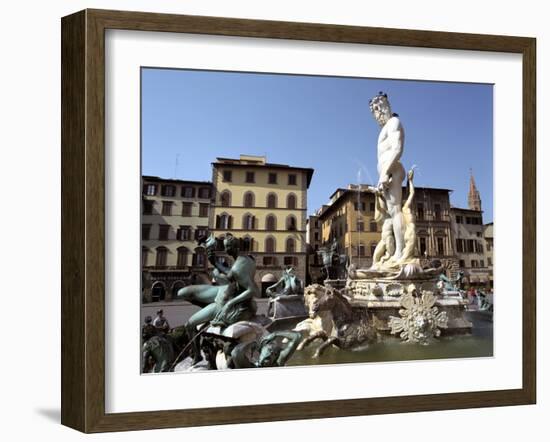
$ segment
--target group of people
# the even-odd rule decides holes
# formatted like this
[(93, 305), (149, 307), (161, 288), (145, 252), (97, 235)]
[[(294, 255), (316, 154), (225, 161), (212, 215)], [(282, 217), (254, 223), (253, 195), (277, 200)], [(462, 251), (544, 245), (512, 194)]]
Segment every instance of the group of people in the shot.
[(162, 309), (160, 309), (156, 312), (156, 316), (154, 319), (149, 315), (145, 317), (144, 322), (142, 326), (142, 337), (143, 343), (151, 337), (157, 335), (163, 335), (167, 334), (170, 330), (170, 326), (166, 318)]
[(481, 310), (489, 308), (493, 303), (493, 292), (491, 288), (486, 292), (482, 290), (472, 287), (465, 292), (470, 305), (477, 306)]

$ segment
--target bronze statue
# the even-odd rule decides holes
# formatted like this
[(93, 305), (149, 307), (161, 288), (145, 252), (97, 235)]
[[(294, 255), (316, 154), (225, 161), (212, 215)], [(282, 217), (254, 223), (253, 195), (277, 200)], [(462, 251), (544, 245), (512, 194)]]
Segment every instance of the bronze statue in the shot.
[(256, 341), (236, 345), (231, 352), (231, 363), (232, 368), (278, 367), (284, 366), (296, 350), (302, 337), (301, 333), (293, 331), (278, 331), (265, 336), (258, 342)]
[(303, 284), (301, 280), (297, 277), (294, 267), (289, 267), (283, 271), (283, 276), (277, 282), (266, 289), (266, 293), (271, 297), (282, 296), (286, 296), (298, 294), (303, 294)]
[(256, 304), (253, 298), (260, 295), (260, 291), (254, 280), (256, 265), (254, 258), (249, 255), (239, 255), (238, 239), (232, 235), (227, 233), (223, 241), (225, 252), (234, 259), (233, 265), (229, 267), (217, 261), (215, 251), (216, 238), (212, 235), (205, 242), (208, 259), (219, 273), (227, 278), (228, 284), (216, 286), (206, 284), (187, 286), (178, 291), (177, 298), (189, 301), (193, 304), (203, 308), (190, 317), (186, 325), (189, 335), (194, 341), (194, 363), (202, 359), (200, 352), (200, 342), (196, 334), (198, 325), (208, 323), (222, 327), (226, 327), (239, 321), (251, 319), (256, 313)]
[(338, 243), (335, 238), (329, 247), (322, 247), (316, 252), (321, 256), (324, 267), (325, 275), (325, 279), (345, 279), (347, 276), (347, 268), (349, 264), (349, 260), (346, 254), (338, 254)]
[(167, 334), (159, 333), (154, 326), (150, 325), (150, 317), (146, 317), (145, 325), (142, 329), (142, 334), (144, 342), (142, 348), (142, 373), (154, 372), (155, 373), (171, 371), (173, 367), (176, 356), (186, 347), (189, 342), (189, 337), (187, 332), (185, 326), (181, 326), (173, 328)]

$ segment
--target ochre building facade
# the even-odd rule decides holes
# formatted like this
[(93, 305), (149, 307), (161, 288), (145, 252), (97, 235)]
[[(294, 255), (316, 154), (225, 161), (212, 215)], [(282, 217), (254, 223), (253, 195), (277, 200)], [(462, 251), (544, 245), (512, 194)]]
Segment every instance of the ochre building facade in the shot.
[[(212, 164), (214, 196), (209, 222), (210, 231), (220, 238), (228, 232), (241, 239), (241, 253), (247, 253), (255, 258), (257, 263), (256, 280), (264, 295), (266, 288), (281, 278), (284, 267), (293, 266), (296, 270), (299, 278), (305, 281), (306, 275), (306, 237), (307, 191), (313, 175), (313, 169), (270, 163), (263, 156), (241, 155), (239, 159), (219, 158)], [(224, 260), (222, 250), (219, 258)]]

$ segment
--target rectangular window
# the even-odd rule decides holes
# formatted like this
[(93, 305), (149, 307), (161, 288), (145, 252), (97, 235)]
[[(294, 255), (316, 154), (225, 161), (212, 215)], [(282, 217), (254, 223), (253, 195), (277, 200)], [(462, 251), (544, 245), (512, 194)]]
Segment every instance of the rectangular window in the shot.
[(162, 190), (161, 192), (162, 196), (166, 196), (171, 197), (175, 196), (175, 186), (171, 185), (164, 185), (162, 186)]
[(359, 210), (358, 206), (358, 202), (355, 202), (354, 205), (354, 210), (357, 211)]
[(254, 183), (255, 181), (255, 176), (254, 172), (246, 172), (246, 183)]
[(157, 191), (157, 187), (156, 184), (146, 184), (144, 187), (144, 191), (145, 195), (152, 196), (156, 195)]
[(201, 203), (199, 206), (199, 217), (208, 217), (208, 214), (209, 206), (210, 205)]
[(192, 211), (193, 203), (188, 202), (184, 202), (183, 204), (182, 202), (182, 216), (188, 216), (186, 217), (192, 216)]
[(268, 183), (271, 184), (277, 184), (277, 174), (275, 173), (269, 173), (268, 178)]
[(435, 220), (439, 220), (438, 221), (442, 219), (441, 209), (441, 205), (439, 204), (435, 204), (434, 206), (434, 210)]
[(185, 198), (194, 198), (195, 194), (195, 190), (194, 187), (190, 186), (183, 186), (181, 192), (181, 196)]
[(195, 240), (198, 240), (202, 238), (206, 238), (208, 232), (208, 228), (204, 226), (197, 226), (195, 232)]
[(172, 212), (173, 202), (169, 201), (163, 201), (162, 204), (162, 215), (165, 216), (171, 216), (172, 214)]
[(438, 255), (445, 255), (444, 240), (442, 237), (438, 237), (437, 240), (437, 251)]
[(314, 235), (315, 240), (318, 241), (319, 239), (319, 232), (315, 232)]
[(288, 184), (291, 185), (296, 185), (297, 183), (297, 178), (296, 174), (289, 174), (288, 177)]
[(464, 251), (464, 240), (460, 239), (456, 239), (456, 244), (457, 252), (459, 253), (463, 253)]
[(458, 224), (462, 224), (463, 222), (463, 217), (459, 215), (457, 215), (456, 218), (456, 223)]
[(169, 239), (169, 235), (170, 225), (160, 225), (159, 228), (159, 240), (167, 240)]
[(365, 246), (363, 245), (359, 245), (358, 252), (358, 256), (360, 257), (364, 257), (365, 255)]
[(277, 261), (276, 257), (270, 256), (264, 256), (263, 259), (263, 265), (266, 266), (275, 266), (277, 265)]
[(204, 188), (204, 187), (199, 189), (199, 198), (204, 199), (209, 199), (210, 197), (210, 189), (208, 188)]
[(485, 265), (484, 260), (480, 260), (480, 267), (485, 267)]
[(492, 258), (488, 257), (487, 260), (488, 262), (488, 266), (492, 266), (493, 265), (492, 260)]
[(177, 232), (177, 239), (181, 241), (187, 241), (191, 240), (191, 226), (180, 226), (180, 227)]
[(420, 220), (424, 220), (424, 206), (422, 203), (418, 203), (417, 206), (417, 219)]
[(369, 204), (369, 208), (370, 212), (375, 212), (375, 204), (376, 203), (372, 202), (370, 203)]
[(419, 246), (421, 256), (425, 256), (427, 251), (426, 239), (425, 237), (421, 237), (419, 238), (419, 242), (420, 248)]
[(142, 224), (142, 240), (148, 240), (150, 237), (151, 228), (151, 224)]
[(375, 221), (371, 221), (370, 224), (370, 232), (377, 232), (377, 223)]
[(149, 215), (153, 214), (154, 202), (155, 201), (149, 200), (143, 200), (143, 214), (145, 215)]
[(359, 232), (363, 232), (364, 230), (364, 224), (363, 220), (358, 220), (357, 223), (357, 231)]
[(292, 266), (296, 266), (298, 265), (298, 261), (297, 257), (291, 256), (285, 256), (284, 259), (284, 265), (287, 266), (291, 265)]
[(232, 171), (230, 170), (224, 170), (223, 173), (223, 182), (231, 182), (232, 180)]
[(461, 268), (465, 268), (465, 261), (463, 260), (459, 260), (459, 267)]

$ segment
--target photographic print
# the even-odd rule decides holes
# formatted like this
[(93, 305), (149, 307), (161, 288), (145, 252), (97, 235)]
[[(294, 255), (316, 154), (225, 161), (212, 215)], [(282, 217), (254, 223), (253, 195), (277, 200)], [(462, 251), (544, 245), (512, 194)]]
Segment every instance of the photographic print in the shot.
[(144, 67), (141, 71), (141, 276), (141, 372), (150, 373), (314, 365), (484, 357), (493, 356), (493, 84), (175, 69)]

